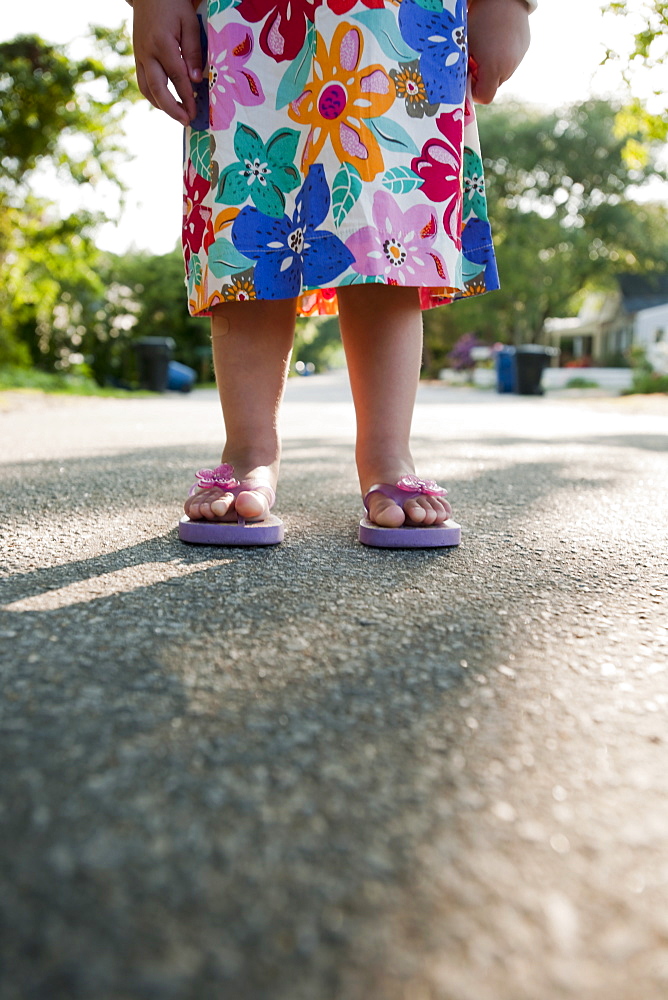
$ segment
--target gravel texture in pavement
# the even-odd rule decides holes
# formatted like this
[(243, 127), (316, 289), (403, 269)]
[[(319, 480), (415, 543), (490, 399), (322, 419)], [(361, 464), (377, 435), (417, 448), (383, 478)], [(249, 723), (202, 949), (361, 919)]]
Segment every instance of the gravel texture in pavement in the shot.
[(456, 551), (366, 550), (355, 541), (361, 506), (353, 466), (354, 415), (342, 375), (291, 380), (284, 410), (284, 463), (277, 508), (286, 523), (286, 541), (274, 549), (185, 547), (175, 535), (180, 506), (197, 468), (218, 462), (222, 428), (214, 392), (127, 400), (4, 395), (0, 405), (3, 576), (0, 618), (1, 677), (0, 905), (2, 966), (0, 1000), (628, 1000), (664, 1000), (668, 992), (668, 651), (666, 509), (668, 414), (665, 398), (651, 403), (585, 397), (527, 398), (430, 385), (421, 388), (414, 426), (418, 472), (447, 483), (464, 542)]

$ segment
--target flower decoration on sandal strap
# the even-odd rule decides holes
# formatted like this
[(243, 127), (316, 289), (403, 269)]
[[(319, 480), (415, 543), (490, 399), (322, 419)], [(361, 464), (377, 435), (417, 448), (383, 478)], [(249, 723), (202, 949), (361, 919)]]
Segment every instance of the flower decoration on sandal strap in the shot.
[(225, 490), (230, 490), (240, 485), (240, 483), (234, 476), (234, 469), (232, 465), (226, 463), (220, 465), (214, 469), (202, 469), (196, 472), (197, 485), (201, 488), (205, 489), (218, 488)]
[(448, 491), (441, 487), (433, 480), (422, 480), (414, 475), (406, 475), (399, 480), (396, 485), (399, 489), (409, 492), (418, 492), (423, 495), (446, 496)]

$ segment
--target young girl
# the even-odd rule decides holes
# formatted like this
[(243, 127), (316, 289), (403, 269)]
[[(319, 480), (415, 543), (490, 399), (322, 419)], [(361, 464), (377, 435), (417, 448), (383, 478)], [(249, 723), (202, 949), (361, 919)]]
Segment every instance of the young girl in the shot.
[[(268, 544), (282, 539), (282, 523), (271, 514), (281, 459), (277, 419), (289, 364), (296, 316), (338, 313), (357, 417), (356, 463), (367, 515), (360, 524), (360, 541), (381, 546), (454, 545), (460, 538), (442, 487), (417, 478), (408, 442), (421, 361), (422, 337), (421, 310), (498, 287), (472, 101), (488, 104), (521, 62), (529, 43), (528, 15), (536, 0), (468, 0), (426, 0), (184, 0), (134, 0), (134, 45), (139, 86), (146, 99), (185, 126), (184, 252), (191, 314), (211, 317), (214, 364), (226, 431), (221, 467), (198, 472), (179, 530), (184, 540), (223, 544)], [(169, 92), (170, 80), (181, 101)]]

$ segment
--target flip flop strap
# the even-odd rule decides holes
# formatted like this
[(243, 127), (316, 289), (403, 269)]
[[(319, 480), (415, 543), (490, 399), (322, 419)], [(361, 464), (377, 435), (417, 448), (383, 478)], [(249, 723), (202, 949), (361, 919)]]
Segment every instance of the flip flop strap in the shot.
[(402, 506), (408, 500), (427, 495), (445, 497), (448, 491), (432, 482), (425, 483), (414, 477), (418, 488), (408, 489), (404, 486), (381, 483), (373, 485), (363, 497), (364, 506), (368, 511), (369, 507), (368, 499), (373, 493), (378, 492), (394, 501), (398, 506)]
[[(262, 489), (268, 491), (268, 505), (270, 510), (274, 506), (276, 497), (275, 491), (267, 481), (259, 480), (244, 480), (236, 486), (223, 487), (222, 485), (218, 487), (226, 492), (230, 493), (236, 498), (240, 492)], [(197, 490), (208, 488), (197, 482), (192, 485), (189, 491), (189, 496), (193, 496)]]
[(268, 491), (268, 498), (269, 509), (273, 507), (276, 497), (274, 489), (269, 482), (260, 478), (256, 479), (247, 478), (239, 482), (234, 476), (234, 468), (226, 463), (212, 469), (201, 469), (196, 474), (197, 480), (190, 489), (189, 496), (193, 495), (198, 489), (217, 488), (230, 493), (235, 497), (241, 492), (263, 489)]

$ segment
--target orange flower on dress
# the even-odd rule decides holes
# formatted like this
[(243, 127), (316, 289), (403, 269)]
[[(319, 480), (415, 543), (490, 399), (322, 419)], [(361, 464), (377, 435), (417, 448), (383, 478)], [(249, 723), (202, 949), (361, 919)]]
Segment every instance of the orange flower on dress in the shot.
[(321, 35), (317, 33), (317, 41), (313, 64), (313, 77), (302, 94), (291, 103), (288, 110), (291, 119), (301, 125), (310, 125), (310, 130), (302, 156), (301, 167), (304, 174), (317, 159), (328, 137), (339, 161), (353, 164), (364, 181), (372, 180), (384, 167), (383, 158), (378, 142), (364, 120), (384, 115), (396, 98), (395, 85), (381, 65), (376, 64), (360, 68), (364, 43), (362, 29), (347, 22), (336, 27), (329, 52)]
[(254, 285), (251, 277), (241, 274), (232, 276), (230, 284), (222, 286), (222, 296), (225, 301), (246, 301), (255, 299), (256, 295)]

